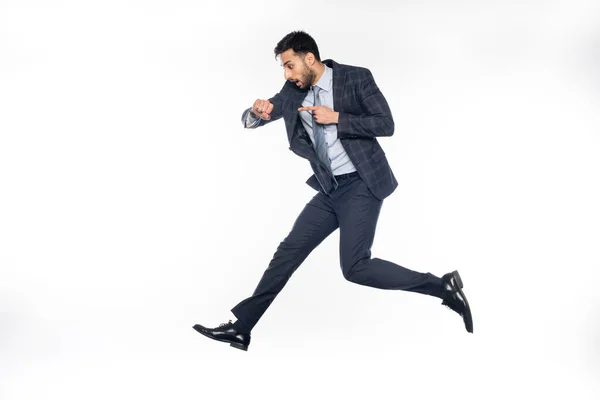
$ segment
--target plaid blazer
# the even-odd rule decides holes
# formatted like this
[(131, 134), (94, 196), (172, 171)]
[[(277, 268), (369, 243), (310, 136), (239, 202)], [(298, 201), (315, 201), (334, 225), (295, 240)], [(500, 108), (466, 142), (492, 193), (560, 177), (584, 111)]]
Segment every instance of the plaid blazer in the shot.
[[(321, 61), (333, 70), (333, 80), (334, 110), (340, 113), (337, 126), (338, 137), (360, 176), (374, 196), (381, 200), (390, 195), (399, 185), (389, 165), (384, 152), (376, 137), (392, 136), (394, 132), (394, 123), (388, 103), (376, 84), (371, 72), (367, 68), (340, 64), (330, 59)], [(262, 126), (282, 118), (284, 119), (291, 151), (309, 161), (314, 174), (305, 182), (317, 191), (323, 191), (315, 175), (324, 176), (325, 170), (315, 152), (308, 135), (300, 120), (298, 108), (302, 106), (302, 102), (307, 95), (308, 89), (300, 89), (294, 82), (286, 81), (281, 90), (268, 100), (274, 105), (269, 121), (261, 119), (256, 127)], [(242, 124), (245, 121), (249, 108), (242, 115)]]

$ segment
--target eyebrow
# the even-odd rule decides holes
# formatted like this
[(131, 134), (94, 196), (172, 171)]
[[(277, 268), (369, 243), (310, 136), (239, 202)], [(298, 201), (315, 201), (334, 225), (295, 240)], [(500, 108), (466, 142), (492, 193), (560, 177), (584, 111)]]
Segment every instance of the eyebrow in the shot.
[(280, 65), (283, 67), (288, 63), (292, 62), (292, 60), (290, 60), (286, 61), (284, 64)]

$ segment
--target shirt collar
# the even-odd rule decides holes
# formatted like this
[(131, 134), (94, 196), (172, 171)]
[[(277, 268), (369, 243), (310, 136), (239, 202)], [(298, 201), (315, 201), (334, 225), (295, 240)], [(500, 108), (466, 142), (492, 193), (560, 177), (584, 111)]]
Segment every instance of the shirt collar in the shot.
[(322, 90), (329, 91), (331, 87), (332, 75), (332, 69), (326, 65), (324, 64), (325, 69), (322, 75), (319, 80), (316, 84), (316, 86), (319, 86)]

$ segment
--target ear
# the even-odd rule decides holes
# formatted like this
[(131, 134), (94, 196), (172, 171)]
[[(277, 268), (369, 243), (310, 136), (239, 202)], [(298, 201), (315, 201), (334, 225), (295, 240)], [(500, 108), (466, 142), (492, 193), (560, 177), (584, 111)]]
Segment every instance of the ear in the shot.
[(315, 60), (314, 54), (311, 52), (307, 52), (306, 55), (306, 61), (309, 66), (312, 66), (314, 64)]

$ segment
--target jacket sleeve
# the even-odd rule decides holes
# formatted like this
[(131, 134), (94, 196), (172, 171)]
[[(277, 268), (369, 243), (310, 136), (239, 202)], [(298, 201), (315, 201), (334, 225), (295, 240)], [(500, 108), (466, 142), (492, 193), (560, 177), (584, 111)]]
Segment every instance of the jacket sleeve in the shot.
[(394, 123), (390, 108), (385, 98), (379, 89), (374, 80), (372, 73), (366, 68), (366, 75), (361, 84), (359, 96), (360, 98), (360, 106), (363, 112), (361, 115), (340, 112), (337, 126), (338, 138), (371, 138), (382, 136), (392, 136), (394, 132)]
[(273, 105), (273, 109), (268, 120), (259, 118), (251, 112), (252, 107), (245, 110), (242, 114), (241, 120), (244, 127), (248, 129), (253, 129), (262, 126), (271, 122), (279, 119), (282, 117), (283, 103), (283, 98), (280, 91), (272, 97), (268, 99)]

